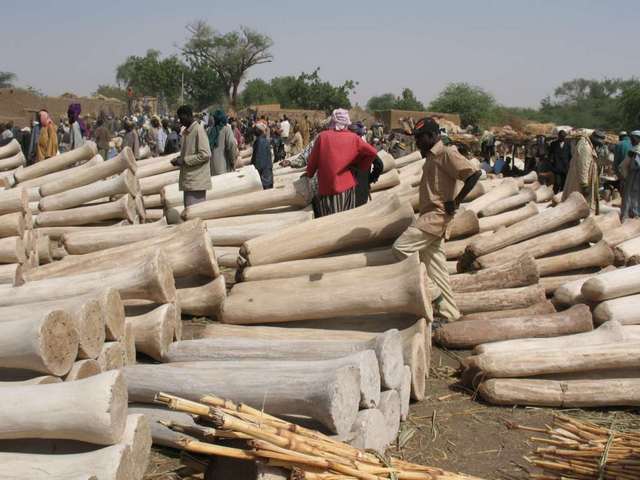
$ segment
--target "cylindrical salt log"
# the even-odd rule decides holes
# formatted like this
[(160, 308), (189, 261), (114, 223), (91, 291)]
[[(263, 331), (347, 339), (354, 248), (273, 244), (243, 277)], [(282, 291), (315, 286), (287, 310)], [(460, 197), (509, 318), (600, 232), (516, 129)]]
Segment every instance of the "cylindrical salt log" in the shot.
[(126, 358), (126, 353), (125, 348), (121, 342), (117, 341), (105, 342), (99, 355), (96, 360), (103, 371), (118, 370), (123, 368), (127, 365)]
[(83, 170), (103, 163), (104, 159), (99, 155), (96, 155), (89, 160), (77, 166), (58, 171), (51, 173), (25, 181), (20, 184), (23, 188), (35, 189), (47, 183), (50, 183), (54, 181), (61, 181), (65, 180), (69, 177), (76, 176)]
[(640, 293), (640, 266), (634, 266), (616, 270), (598, 275), (587, 280), (582, 286), (581, 291), (584, 298), (590, 301), (597, 302), (614, 298), (627, 296)]
[(178, 183), (179, 177), (179, 171), (171, 171), (158, 175), (139, 179), (140, 190), (143, 195), (159, 194), (164, 186)]
[(272, 264), (244, 267), (239, 274), (242, 281), (253, 281), (302, 276), (374, 266), (387, 265), (398, 261), (391, 248), (383, 250), (372, 250), (358, 253), (289, 261)]
[(409, 165), (422, 159), (421, 153), (417, 150), (411, 153), (395, 159), (396, 167), (400, 169)]
[(615, 320), (624, 325), (640, 325), (640, 310), (637, 305), (640, 305), (640, 294), (617, 298), (604, 301), (597, 305), (593, 312), (595, 323), (599, 325), (603, 323)]
[(507, 198), (518, 193), (518, 183), (513, 179), (504, 179), (501, 184), (487, 193), (465, 205), (465, 209), (472, 211), (477, 214), (486, 207), (495, 203), (505, 198)]
[(460, 209), (454, 216), (448, 227), (449, 238), (454, 239), (479, 233), (480, 229), (478, 216), (472, 210)]
[(502, 318), (507, 318), (517, 316), (542, 314), (551, 313), (555, 313), (557, 308), (549, 301), (545, 300), (545, 301), (536, 303), (528, 307), (517, 309), (510, 309), (506, 310), (482, 312), (464, 315), (460, 320), (480, 320)]
[(164, 392), (195, 400), (214, 392), (222, 398), (230, 398), (277, 415), (305, 415), (321, 423), (331, 431), (340, 434), (348, 433), (355, 420), (359, 403), (359, 371), (354, 367), (333, 368), (333, 360), (296, 362), (285, 361), (197, 362), (129, 366), (124, 369), (131, 401), (147, 403), (153, 403), (156, 392)]
[(6, 264), (0, 265), (0, 284), (14, 285), (17, 286), (24, 284), (23, 271), (23, 264), (13, 263), (15, 264)]
[(37, 438), (68, 439), (102, 445), (110, 445), (120, 441), (124, 431), (127, 413), (127, 388), (121, 372), (109, 372), (77, 381), (57, 383), (46, 385), (26, 385), (2, 388), (2, 394), (5, 404), (0, 411), (0, 439)]
[(582, 273), (580, 274), (558, 275), (554, 276), (550, 276), (544, 277), (539, 279), (539, 284), (544, 287), (547, 296), (554, 296), (555, 292), (561, 287), (566, 284), (578, 280), (585, 280), (592, 277), (593, 273)]
[(187, 208), (183, 211), (182, 216), (184, 220), (197, 218), (210, 219), (249, 214), (270, 208), (286, 206), (306, 207), (311, 201), (312, 195), (307, 177), (300, 180), (289, 186), (278, 189), (262, 190), (222, 199), (209, 200)]
[(128, 169), (118, 175), (105, 180), (99, 180), (92, 183), (68, 190), (42, 198), (39, 202), (39, 211), (47, 211), (64, 210), (80, 206), (86, 203), (102, 198), (128, 194), (134, 197), (136, 191), (135, 178), (134, 174)]
[(143, 204), (146, 209), (155, 209), (162, 208), (163, 204), (160, 194), (155, 194), (151, 195), (143, 195)]
[(513, 225), (502, 230), (489, 237), (479, 239), (471, 243), (467, 248), (465, 255), (470, 255), (473, 260), (506, 247), (553, 230), (561, 226), (588, 216), (590, 212), (589, 207), (581, 194), (574, 192), (566, 201), (556, 207), (548, 209), (531, 218)]
[(50, 278), (34, 281), (28, 281), (25, 285), (13, 288), (0, 286), (0, 305), (14, 305), (22, 303), (32, 303), (70, 297), (108, 288), (118, 289), (123, 299), (145, 299), (163, 303), (174, 301), (176, 297), (175, 286), (173, 276), (163, 251), (159, 250), (123, 267), (110, 269)]
[(640, 255), (640, 237), (634, 237), (619, 244), (614, 247), (615, 259), (617, 265), (630, 265), (633, 257)]
[(149, 254), (162, 249), (165, 253), (174, 275), (178, 277), (200, 275), (216, 278), (220, 273), (212, 246), (205, 228), (201, 221), (197, 220), (184, 223), (163, 234), (156, 235), (146, 240), (105, 250), (77, 256), (68, 256), (62, 261), (43, 266), (30, 272), (28, 280), (34, 280), (82, 272), (97, 271), (112, 268), (114, 264), (119, 264), (125, 260), (132, 263), (138, 261)]
[[(384, 266), (364, 268), (324, 274), (321, 278), (309, 277), (299, 277), (239, 283), (234, 286), (223, 305), (221, 320), (225, 323), (238, 324), (272, 323), (329, 318), (339, 316), (362, 315), (382, 313), (405, 313), (427, 318), (431, 317), (431, 305), (426, 287), (426, 268), (419, 260), (416, 254), (401, 262)], [(290, 298), (303, 299), (294, 311), (290, 307)]]
[(384, 190), (396, 186), (400, 184), (400, 178), (396, 169), (381, 174), (377, 182), (371, 185), (371, 190), (372, 192)]
[(239, 251), (239, 247), (219, 246), (214, 246), (217, 261), (219, 265), (229, 268), (235, 269), (239, 267), (239, 257), (240, 259)]
[(491, 379), (482, 383), (479, 389), (480, 394), (484, 400), (490, 403), (500, 405), (525, 405), (564, 408), (605, 407), (620, 406), (640, 406), (640, 379), (569, 380), (560, 381), (554, 380), (528, 379)]
[(31, 370), (47, 374), (59, 376), (66, 374), (70, 369), (78, 353), (78, 335), (74, 327), (73, 322), (67, 313), (61, 310), (53, 310), (43, 314), (29, 315), (27, 307), (23, 314), (12, 321), (0, 322), (0, 367), (5, 368), (13, 368)]
[(640, 218), (626, 219), (621, 226), (610, 230), (603, 231), (603, 239), (609, 246), (614, 247), (621, 243), (636, 237), (640, 235)]
[(531, 256), (525, 253), (520, 258), (505, 264), (495, 267), (471, 273), (460, 274), (450, 276), (450, 283), (454, 292), (467, 292), (519, 287), (531, 285), (538, 283), (539, 276), (536, 263)]
[(36, 241), (36, 246), (38, 253), (39, 264), (45, 264), (53, 262), (53, 256), (51, 248), (51, 243), (49, 237), (45, 235), (40, 235)]
[(259, 265), (311, 258), (349, 249), (368, 247), (394, 240), (413, 222), (413, 210), (409, 204), (401, 202), (396, 196), (392, 195), (378, 199), (358, 208), (323, 217), (286, 228), (278, 232), (255, 238), (246, 242), (241, 249), (241, 255), (249, 265)]
[(385, 173), (397, 169), (397, 165), (395, 159), (391, 154), (384, 150), (380, 150), (378, 153), (378, 157), (381, 161), (383, 165), (383, 172)]
[[(43, 184), (39, 187), (40, 195), (44, 197), (52, 196), (67, 191), (91, 184), (118, 174), (128, 170), (133, 173), (138, 169), (130, 147), (125, 147), (117, 156), (88, 168), (78, 170), (76, 174), (72, 175)], [(93, 198), (99, 198), (105, 195), (101, 195)], [(132, 179), (129, 183), (133, 183)]]
[(510, 352), (553, 350), (560, 350), (578, 345), (585, 346), (620, 343), (623, 342), (637, 340), (637, 338), (625, 331), (625, 327), (616, 321), (607, 322), (596, 329), (587, 332), (548, 338), (529, 338), (509, 340), (489, 343), (478, 345), (474, 350), (474, 354)]
[(61, 226), (86, 225), (106, 220), (123, 219), (133, 223), (135, 218), (135, 204), (133, 198), (127, 195), (115, 201), (63, 210), (40, 212), (35, 219), (36, 227)]
[(387, 425), (383, 413), (378, 409), (364, 409), (359, 412), (349, 433), (343, 439), (352, 446), (356, 448), (375, 451), (381, 454), (385, 451), (389, 444), (385, 441), (388, 434)]
[(80, 380), (86, 378), (100, 374), (102, 371), (100, 365), (96, 360), (90, 359), (86, 359), (84, 360), (80, 360), (75, 362), (69, 372), (65, 378), (65, 382)]
[(384, 444), (389, 445), (397, 438), (400, 427), (401, 407), (400, 394), (395, 390), (388, 390), (380, 393), (380, 403), (378, 407), (384, 416), (386, 429), (384, 437)]
[(400, 396), (401, 411), (401, 415), (400, 417), (401, 421), (406, 421), (408, 417), (409, 413), (411, 397), (411, 391), (412, 375), (411, 366), (405, 365), (404, 369), (404, 373), (402, 387), (398, 392)]
[(180, 306), (182, 313), (195, 316), (205, 316), (211, 318), (216, 318), (219, 313), (226, 296), (226, 287), (224, 277), (221, 276), (213, 280), (209, 280), (204, 285), (177, 289), (177, 300)]
[(562, 373), (585, 372), (597, 370), (613, 370), (627, 368), (638, 368), (640, 364), (640, 342), (623, 342), (625, 343), (587, 346), (573, 346), (558, 350), (525, 351), (489, 353), (468, 357), (465, 361), (469, 369), (481, 372), (486, 378), (522, 378), (541, 375)]
[(614, 254), (612, 250), (604, 241), (601, 241), (593, 246), (585, 249), (560, 255), (537, 259), (535, 260), (541, 277), (580, 269), (594, 267), (605, 267), (613, 264), (614, 260)]
[(172, 164), (173, 156), (170, 156), (170, 158), (164, 158), (150, 164), (140, 166), (136, 173), (136, 177), (140, 179), (157, 175), (171, 171), (176, 170), (180, 170), (178, 166)]
[(16, 139), (12, 139), (9, 143), (0, 147), (0, 160), (17, 154), (21, 152), (21, 148), (20, 144)]
[(83, 146), (50, 158), (46, 161), (40, 162), (25, 168), (19, 169), (14, 175), (18, 183), (44, 175), (61, 170), (77, 162), (90, 159), (97, 154), (97, 148), (95, 142), (87, 141)]
[(497, 230), (501, 227), (506, 227), (538, 214), (539, 210), (535, 203), (532, 202), (521, 208), (488, 217), (479, 218), (479, 226), (480, 232), (492, 231)]
[(577, 305), (568, 310), (552, 314), (526, 316), (486, 320), (481, 321), (475, 320), (451, 322), (434, 331), (434, 338), (438, 344), (448, 348), (468, 349), (484, 343), (513, 339), (535, 337), (552, 337), (590, 331), (593, 327), (591, 313), (588, 307), (584, 305)]
[(25, 227), (25, 219), (24, 215), (20, 212), (16, 212), (0, 215), (0, 238), (14, 236), (22, 237), (24, 233)]
[(165, 304), (145, 314), (136, 316), (128, 316), (126, 322), (132, 326), (136, 350), (145, 354), (158, 361), (162, 361), (167, 352), (168, 347), (172, 343), (174, 336), (176, 308), (174, 304)]
[(137, 160), (136, 162), (139, 167), (144, 167), (158, 163), (162, 163), (164, 161), (168, 159), (170, 160), (179, 156), (179, 153), (172, 153), (174, 154), (162, 155), (157, 157), (153, 157), (142, 159)]
[(536, 197), (536, 203), (542, 203), (551, 201), (554, 195), (553, 188), (545, 185), (546, 186), (542, 186), (535, 191)]
[(489, 290), (478, 292), (454, 293), (454, 298), (459, 310), (464, 315), (472, 313), (525, 308), (535, 304), (546, 300), (545, 289), (536, 284), (532, 286), (494, 290)]
[(62, 379), (60, 377), (45, 375), (47, 376), (43, 376), (33, 377), (27, 380), (5, 381), (4, 380), (0, 381), (0, 387), (10, 387), (22, 385), (39, 385), (57, 383), (61, 383)]
[(12, 170), (18, 168), (26, 163), (25, 157), (21, 151), (9, 157), (0, 158), (0, 171)]
[(0, 191), (0, 215), (17, 212), (29, 212), (28, 192), (23, 188), (18, 187), (8, 190)]
[(491, 231), (479, 233), (463, 239), (446, 241), (444, 245), (445, 255), (448, 260), (455, 260), (462, 256), (467, 246), (473, 241), (482, 236), (485, 236), (493, 234), (492, 230)]
[(21, 238), (17, 236), (0, 238), (0, 263), (25, 263), (27, 258), (25, 246)]
[(530, 189), (525, 188), (517, 194), (502, 199), (483, 208), (479, 213), (480, 216), (487, 217), (495, 215), (518, 208), (536, 200), (536, 193)]
[(86, 230), (73, 231), (62, 234), (62, 241), (67, 252), (72, 255), (80, 255), (145, 240), (156, 235), (169, 232), (172, 227), (168, 226), (163, 222), (119, 227), (108, 227), (90, 228)]
[(611, 266), (597, 272), (589, 274), (581, 278), (569, 281), (556, 289), (554, 293), (554, 302), (560, 305), (572, 305), (586, 302), (581, 291), (583, 284), (589, 279), (606, 272), (615, 270), (615, 267)]

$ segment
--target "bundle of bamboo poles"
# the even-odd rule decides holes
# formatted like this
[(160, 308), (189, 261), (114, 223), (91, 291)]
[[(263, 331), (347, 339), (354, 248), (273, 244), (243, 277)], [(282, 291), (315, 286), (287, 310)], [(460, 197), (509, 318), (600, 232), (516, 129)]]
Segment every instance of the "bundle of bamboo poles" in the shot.
[(358, 479), (369, 480), (394, 479), (419, 480), (474, 480), (470, 476), (448, 472), (437, 468), (418, 465), (400, 459), (373, 454), (334, 440), (316, 431), (293, 424), (242, 404), (238, 405), (212, 395), (202, 398), (200, 402), (195, 402), (160, 392), (156, 396), (156, 401), (172, 410), (196, 415), (206, 423), (212, 424), (214, 428), (185, 427), (171, 422), (166, 423), (174, 430), (200, 434), (208, 440), (213, 438), (243, 440), (247, 448), (233, 448), (215, 444), (208, 441), (184, 440), (182, 447), (188, 452), (260, 462), (291, 471), (291, 478), (298, 480)]
[(534, 442), (544, 445), (537, 448), (531, 457), (525, 457), (527, 461), (543, 470), (543, 474), (537, 473), (531, 474), (530, 478), (541, 480), (589, 480), (593, 479), (612, 480), (637, 480), (640, 476), (640, 431), (621, 432), (611, 428), (605, 428), (594, 423), (580, 420), (562, 415), (556, 415), (552, 426), (537, 428), (518, 425), (517, 428), (545, 435), (544, 437), (537, 436), (530, 438)]

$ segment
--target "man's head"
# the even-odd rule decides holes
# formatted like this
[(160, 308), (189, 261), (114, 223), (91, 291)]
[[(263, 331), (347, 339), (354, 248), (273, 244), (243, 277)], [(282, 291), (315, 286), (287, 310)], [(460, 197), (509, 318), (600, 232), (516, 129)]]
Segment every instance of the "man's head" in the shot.
[(619, 140), (624, 140), (627, 136), (628, 138), (628, 133), (625, 131), (621, 131), (619, 134)]
[(640, 144), (640, 130), (635, 130), (630, 133), (630, 138), (632, 145), (636, 146), (636, 145)]
[(558, 139), (563, 142), (564, 140), (565, 142), (566, 138), (567, 134), (565, 130), (560, 130), (558, 133)]
[(441, 138), (439, 125), (432, 117), (425, 117), (417, 122), (413, 132), (417, 146), (423, 156), (425, 156)]
[(594, 130), (594, 131), (591, 135), (591, 141), (594, 145), (599, 146), (603, 145), (605, 141), (606, 137), (606, 135), (604, 131), (600, 130)]
[(182, 126), (189, 128), (193, 122), (194, 118), (193, 110), (191, 106), (187, 105), (183, 105), (178, 108), (177, 112), (177, 116)]
[(266, 123), (262, 122), (257, 122), (254, 129), (256, 137), (257, 136), (265, 135), (267, 127)]
[(134, 123), (130, 120), (126, 119), (124, 123), (124, 128), (126, 132), (128, 132), (132, 131), (134, 127)]

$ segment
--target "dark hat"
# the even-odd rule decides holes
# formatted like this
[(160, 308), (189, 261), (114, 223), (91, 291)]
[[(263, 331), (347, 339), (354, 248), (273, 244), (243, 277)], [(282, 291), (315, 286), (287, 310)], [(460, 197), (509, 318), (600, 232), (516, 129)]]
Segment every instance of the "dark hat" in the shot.
[(439, 124), (431, 117), (425, 117), (418, 121), (415, 126), (413, 132), (414, 137), (423, 133), (440, 134), (440, 129)]
[(604, 131), (599, 129), (593, 131), (592, 136), (600, 140), (604, 140), (603, 141), (606, 139), (606, 135)]

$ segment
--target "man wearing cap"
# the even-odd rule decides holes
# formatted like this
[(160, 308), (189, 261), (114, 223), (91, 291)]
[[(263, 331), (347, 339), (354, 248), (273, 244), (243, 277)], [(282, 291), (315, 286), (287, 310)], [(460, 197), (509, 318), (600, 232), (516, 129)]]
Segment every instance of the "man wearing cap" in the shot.
[(575, 155), (572, 160), (563, 191), (562, 201), (565, 201), (571, 193), (578, 192), (582, 194), (590, 207), (594, 211), (596, 215), (599, 213), (599, 184), (598, 165), (597, 161), (598, 157), (596, 148), (604, 144), (605, 134), (602, 130), (595, 130), (590, 137), (584, 135), (579, 138), (575, 148)]
[(558, 133), (558, 138), (551, 142), (549, 150), (550, 159), (553, 173), (554, 173), (554, 193), (557, 193), (561, 191), (564, 185), (571, 161), (571, 146), (566, 138), (567, 134), (565, 130), (560, 130)]
[(266, 123), (258, 122), (255, 126), (255, 139), (252, 152), (251, 163), (256, 169), (259, 172), (263, 189), (269, 189), (273, 188), (273, 163), (271, 149), (269, 142), (265, 136), (267, 127)]
[(480, 170), (473, 166), (464, 156), (460, 154), (455, 146), (445, 146), (442, 141), (439, 126), (433, 118), (424, 118), (417, 123), (414, 130), (416, 144), (425, 160), (419, 191), (420, 216), (395, 242), (393, 248), (397, 257), (403, 259), (419, 251), (421, 260), (426, 266), (430, 280), (440, 289), (441, 295), (434, 301), (437, 315), (447, 321), (454, 321), (461, 317), (451, 290), (443, 245), (448, 233), (448, 226), (460, 204), (475, 185), (481, 175)]

